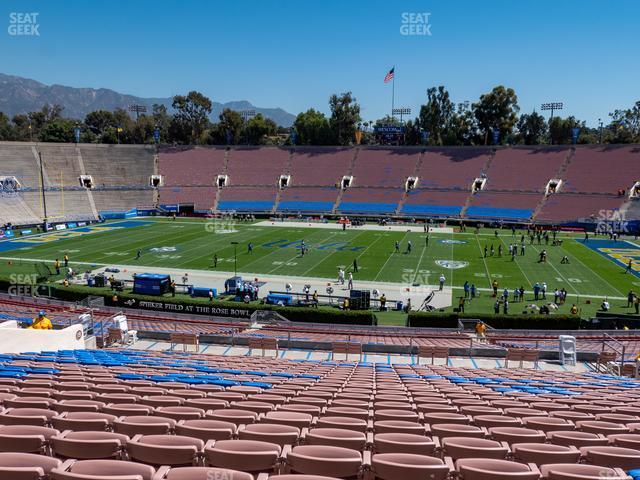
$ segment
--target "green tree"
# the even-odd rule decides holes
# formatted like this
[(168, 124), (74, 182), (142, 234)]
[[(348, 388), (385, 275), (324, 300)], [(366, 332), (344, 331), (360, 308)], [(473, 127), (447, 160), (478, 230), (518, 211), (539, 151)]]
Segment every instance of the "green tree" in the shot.
[(115, 119), (113, 114), (111, 111), (103, 110), (97, 110), (86, 115), (84, 122), (88, 129), (101, 139), (107, 128), (115, 126)]
[(519, 140), (526, 145), (535, 145), (544, 143), (547, 136), (547, 123), (542, 115), (534, 111), (530, 114), (523, 114), (518, 121), (517, 126)]
[(187, 141), (190, 143), (196, 143), (209, 125), (209, 121), (208, 117), (212, 110), (212, 101), (207, 97), (201, 93), (196, 91), (191, 91), (185, 96), (181, 95), (177, 95), (173, 97), (172, 107), (177, 111), (174, 115), (174, 120), (181, 126), (177, 129), (183, 133), (189, 132)]
[[(433, 145), (439, 145), (448, 144), (455, 135), (451, 131), (454, 127), (454, 118), (455, 108), (449, 97), (449, 93), (443, 85), (436, 87), (432, 87), (427, 90), (427, 103), (421, 106), (419, 116), (421, 127), (429, 132), (429, 143)], [(449, 140), (445, 142), (445, 137)]]
[(7, 115), (0, 111), (0, 140), (4, 141), (15, 140), (15, 134), (14, 129)]
[(611, 117), (611, 122), (608, 128), (609, 132), (609, 141), (612, 143), (636, 143), (640, 142), (640, 101), (637, 101), (630, 109), (616, 110), (608, 115)]
[(294, 126), (297, 136), (296, 143), (302, 145), (327, 145), (331, 143), (331, 131), (328, 119), (326, 118), (324, 114), (312, 108), (303, 113), (298, 114), (294, 122)]
[(275, 135), (277, 131), (277, 126), (273, 120), (266, 118), (259, 112), (255, 117), (251, 118), (246, 124), (245, 129), (245, 135), (248, 142), (253, 145), (265, 144), (265, 137)]
[(577, 120), (575, 117), (571, 116), (564, 118), (557, 116), (549, 121), (549, 134), (552, 144), (570, 144), (572, 141), (572, 132), (573, 128), (580, 128), (581, 132), (577, 143), (583, 143), (585, 140), (584, 134), (585, 122)]
[(243, 118), (239, 112), (226, 108), (219, 114), (219, 122), (210, 129), (207, 141), (208, 143), (217, 144), (228, 144), (236, 145), (241, 143), (244, 124)]
[(329, 100), (331, 115), (329, 123), (334, 142), (339, 145), (348, 145), (354, 142), (356, 127), (361, 120), (360, 113), (360, 107), (355, 98), (353, 97), (351, 92), (347, 92), (340, 95), (333, 94)]
[(518, 119), (518, 113), (519, 109), (517, 96), (514, 90), (501, 85), (496, 87), (490, 92), (481, 96), (478, 102), (473, 104), (474, 114), (478, 123), (478, 126), (484, 138), (484, 144), (488, 144), (492, 136), (492, 132), (495, 127), (499, 130), (501, 142), (510, 135)]
[(77, 122), (75, 120), (58, 118), (46, 123), (42, 128), (39, 135), (40, 142), (59, 142), (70, 143), (75, 142), (74, 130)]
[(152, 109), (152, 116), (154, 125), (154, 129), (157, 126), (160, 132), (160, 142), (173, 142), (173, 140), (169, 135), (169, 130), (171, 123), (171, 116), (168, 114), (166, 106), (161, 104), (153, 104)]

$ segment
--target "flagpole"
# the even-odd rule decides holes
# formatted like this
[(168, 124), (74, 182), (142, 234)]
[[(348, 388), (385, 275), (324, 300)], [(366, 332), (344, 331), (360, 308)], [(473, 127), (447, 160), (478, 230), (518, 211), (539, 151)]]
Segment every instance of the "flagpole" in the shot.
[(391, 117), (394, 118), (393, 113), (394, 108), (395, 90), (395, 66), (393, 67), (394, 73), (393, 71), (392, 88), (392, 102)]

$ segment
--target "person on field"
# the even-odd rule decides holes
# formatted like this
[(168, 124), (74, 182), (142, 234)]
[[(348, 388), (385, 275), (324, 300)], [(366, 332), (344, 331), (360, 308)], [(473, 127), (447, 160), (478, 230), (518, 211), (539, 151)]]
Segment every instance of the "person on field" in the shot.
[(348, 289), (351, 290), (353, 289), (353, 273), (351, 272), (349, 272), (348, 279)]
[(493, 292), (493, 296), (497, 298), (498, 287), (499, 285), (497, 281), (498, 280), (493, 280), (492, 285)]
[(69, 263), (69, 258), (67, 254), (65, 252), (65, 254), (63, 258), (64, 263), (64, 267), (67, 268)]
[(395, 241), (395, 253), (399, 253), (400, 251), (400, 246), (399, 241)]
[(439, 291), (442, 291), (445, 283), (446, 279), (443, 273), (442, 273), (439, 278)]

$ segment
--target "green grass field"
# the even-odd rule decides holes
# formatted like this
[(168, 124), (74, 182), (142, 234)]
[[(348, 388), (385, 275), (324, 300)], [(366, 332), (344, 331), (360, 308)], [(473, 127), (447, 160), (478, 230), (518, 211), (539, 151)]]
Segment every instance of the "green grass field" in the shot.
[[(533, 301), (532, 286), (535, 282), (547, 282), (548, 292), (564, 287), (569, 293), (568, 302), (558, 310), (567, 313), (572, 302), (578, 303), (582, 316), (593, 315), (604, 297), (610, 297), (613, 312), (632, 313), (634, 308), (627, 308), (626, 296), (629, 290), (640, 291), (640, 278), (632, 274), (625, 274), (623, 266), (584, 245), (581, 237), (562, 233), (563, 246), (530, 245), (526, 238), (526, 256), (516, 256), (514, 262), (506, 253), (511, 242), (520, 242), (521, 230), (513, 237), (511, 230), (501, 230), (497, 239), (492, 230), (482, 230), (477, 234), (469, 228), (466, 233), (430, 233), (428, 247), (423, 233), (379, 231), (353, 229), (345, 231), (316, 228), (260, 226), (248, 223), (231, 225), (192, 219), (162, 219), (116, 221), (80, 230), (72, 230), (12, 240), (0, 250), (0, 275), (32, 272), (34, 263), (43, 261), (49, 264), (67, 252), (75, 269), (81, 271), (104, 265), (143, 265), (153, 272), (153, 267), (170, 267), (186, 270), (213, 270), (213, 254), (218, 256), (218, 271), (234, 272), (234, 245), (230, 242), (237, 242), (237, 272), (324, 278), (336, 278), (339, 265), (350, 268), (355, 258), (360, 266), (355, 279), (406, 284), (436, 284), (441, 273), (445, 274), (448, 285), (454, 287), (454, 305), (465, 281), (476, 285), (481, 295), (467, 306), (467, 312), (491, 313), (493, 302), (489, 291), (492, 280), (498, 280), (500, 292), (506, 287), (512, 296), (513, 288), (524, 286), (526, 304)], [(640, 252), (634, 242), (619, 242), (620, 248), (629, 250), (629, 256)], [(310, 248), (308, 254), (301, 258), (297, 242), (303, 239)], [(463, 262), (462, 268), (446, 268), (436, 262), (451, 261)], [(538, 252), (545, 247), (548, 253), (548, 263), (538, 263)], [(512, 303), (510, 313), (521, 313), (524, 304)], [(494, 245), (495, 255), (484, 258), (483, 249)], [(408, 239), (413, 242), (413, 252), (405, 253)], [(564, 254), (570, 258), (570, 265), (559, 264)], [(395, 241), (401, 242), (401, 253), (394, 253)], [(250, 241), (254, 246), (252, 255), (246, 251)], [(498, 257), (498, 245), (503, 246), (504, 256)], [(400, 323), (395, 316), (390, 316), (390, 323)], [(141, 259), (135, 259), (138, 249), (142, 252)]]

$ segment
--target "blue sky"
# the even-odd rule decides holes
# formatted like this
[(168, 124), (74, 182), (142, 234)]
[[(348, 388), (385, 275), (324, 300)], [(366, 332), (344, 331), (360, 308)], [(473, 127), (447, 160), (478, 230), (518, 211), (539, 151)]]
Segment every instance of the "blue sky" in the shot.
[[(364, 120), (378, 119), (390, 111), (391, 87), (382, 81), (390, 66), (396, 65), (396, 106), (408, 106), (416, 113), (428, 87), (444, 84), (455, 101), (474, 101), (498, 83), (516, 89), (522, 112), (529, 112), (545, 101), (564, 101), (563, 115), (575, 115), (593, 125), (616, 108), (627, 108), (640, 98), (640, 28), (640, 0), (462, 0), (458, 1), (376, 0), (226, 0), (102, 0), (0, 0), (0, 22), (4, 28), (0, 38), (0, 71), (41, 81), (81, 87), (102, 87), (146, 97), (164, 97), (197, 89), (219, 102), (244, 99), (264, 108), (278, 106), (294, 114), (311, 107), (326, 111), (329, 94), (351, 90), (361, 104)], [(39, 36), (9, 36), (10, 12), (38, 12)], [(406, 36), (399, 33), (404, 13), (428, 12), (431, 36)]]

